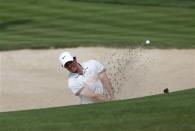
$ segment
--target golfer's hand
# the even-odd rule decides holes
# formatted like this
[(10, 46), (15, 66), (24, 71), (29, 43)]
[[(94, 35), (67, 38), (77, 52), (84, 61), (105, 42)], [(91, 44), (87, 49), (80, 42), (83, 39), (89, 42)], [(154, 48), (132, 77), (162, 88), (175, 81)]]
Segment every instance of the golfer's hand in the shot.
[(117, 99), (113, 96), (111, 96), (109, 95), (108, 97), (110, 101), (113, 101)]

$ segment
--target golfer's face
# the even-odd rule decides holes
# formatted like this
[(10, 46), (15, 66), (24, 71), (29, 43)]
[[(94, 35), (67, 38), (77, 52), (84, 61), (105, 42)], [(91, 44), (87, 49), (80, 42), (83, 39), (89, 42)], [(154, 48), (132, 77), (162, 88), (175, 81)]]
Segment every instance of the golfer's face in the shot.
[(77, 71), (77, 62), (75, 61), (70, 61), (66, 63), (64, 67), (69, 71), (73, 73), (76, 73)]

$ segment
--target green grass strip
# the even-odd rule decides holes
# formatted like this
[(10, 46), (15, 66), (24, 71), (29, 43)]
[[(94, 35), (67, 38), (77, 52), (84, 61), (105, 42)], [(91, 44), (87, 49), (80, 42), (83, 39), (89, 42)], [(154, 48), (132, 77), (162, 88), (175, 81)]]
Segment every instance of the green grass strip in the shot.
[[(60, 0), (40, 0), (0, 0), (0, 50), (7, 50), (29, 48), (48, 48), (52, 47), (56, 48), (67, 47), (90, 46), (98, 46), (119, 47), (134, 46), (132, 47), (140, 46), (148, 48), (195, 48), (195, 9), (193, 8), (174, 7), (158, 6), (147, 6), (132, 4), (109, 4), (89, 2), (84, 2)], [(143, 45), (147, 39), (151, 40), (152, 45), (148, 46)]]
[(107, 131), (127, 131), (131, 130), (136, 131), (187, 131), (195, 131), (195, 101), (194, 103), (195, 95), (195, 89), (190, 90), (180, 91), (178, 92), (160, 95), (133, 99), (129, 100), (116, 101), (112, 102), (96, 104), (87, 105), (83, 105), (64, 107), (32, 110), (2, 113), (0, 113), (0, 130), (5, 131), (55, 131), (53, 130), (62, 131), (66, 130), (69, 131)]

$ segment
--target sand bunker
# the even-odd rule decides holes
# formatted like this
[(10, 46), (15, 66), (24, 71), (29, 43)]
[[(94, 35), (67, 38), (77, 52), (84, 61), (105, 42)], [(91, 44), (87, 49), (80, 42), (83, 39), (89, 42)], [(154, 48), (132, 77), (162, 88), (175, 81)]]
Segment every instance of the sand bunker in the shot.
[(178, 90), (181, 90), (195, 87), (195, 50), (191, 49), (187, 50), (180, 50), (172, 49), (168, 50), (150, 49), (122, 49), (100, 48), (72, 48), (70, 49), (61, 49), (39, 50), (22, 50), (16, 51), (0, 52), (0, 112), (7, 111), (41, 108), (59, 106), (79, 104), (79, 99), (73, 95), (71, 91), (67, 87), (67, 77), (68, 73), (65, 69), (61, 68), (58, 62), (58, 55), (64, 51), (69, 51), (75, 54), (79, 62), (91, 59), (96, 59), (103, 63), (107, 68), (107, 73), (113, 84), (115, 91), (116, 99), (126, 99), (151, 95), (157, 94), (161, 94), (165, 88), (169, 88), (170, 92)]

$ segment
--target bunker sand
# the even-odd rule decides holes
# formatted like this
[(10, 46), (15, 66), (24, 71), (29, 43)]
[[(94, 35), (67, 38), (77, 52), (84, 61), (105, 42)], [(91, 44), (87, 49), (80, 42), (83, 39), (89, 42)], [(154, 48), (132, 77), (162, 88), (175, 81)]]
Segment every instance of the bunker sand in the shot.
[(127, 99), (158, 94), (162, 94), (165, 88), (169, 88), (170, 92), (191, 88), (195, 87), (195, 49), (182, 50), (170, 49), (166, 50), (152, 49), (121, 49), (103, 48), (97, 47), (99, 48), (71, 48), (61, 49), (39, 50), (24, 50), (0, 52), (0, 112), (9, 111), (32, 109), (51, 107), (79, 104), (79, 99), (73, 95), (71, 91), (67, 87), (67, 78), (68, 72), (59, 65), (58, 58), (59, 54), (64, 51), (70, 51), (76, 55), (79, 63), (90, 59), (96, 59), (105, 65), (107, 69), (107, 73), (111, 81), (112, 81), (115, 93), (117, 99)]

